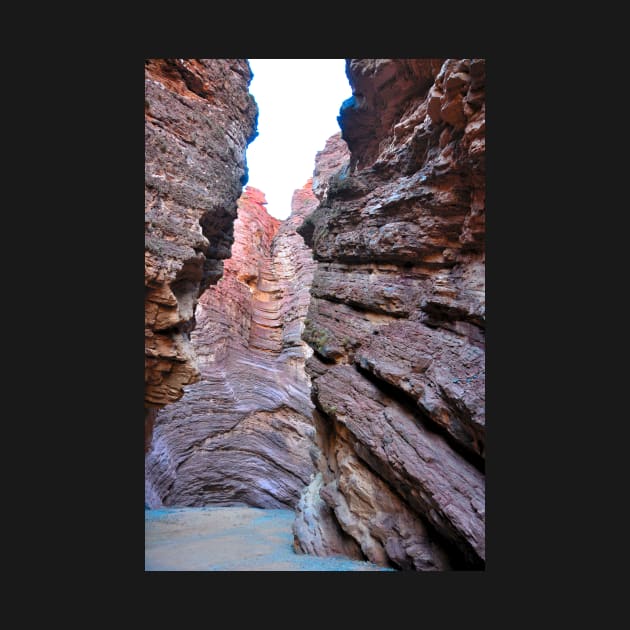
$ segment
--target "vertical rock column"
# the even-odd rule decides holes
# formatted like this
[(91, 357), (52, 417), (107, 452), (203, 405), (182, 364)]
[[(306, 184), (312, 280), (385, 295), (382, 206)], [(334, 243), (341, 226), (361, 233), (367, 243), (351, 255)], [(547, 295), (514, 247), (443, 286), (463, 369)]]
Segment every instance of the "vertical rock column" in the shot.
[(247, 144), (255, 137), (257, 106), (248, 91), (252, 73), (245, 59), (148, 59), (145, 66), (145, 451), (150, 443), (152, 427), (158, 409), (182, 397), (184, 386), (198, 379), (199, 374), (189, 337), (195, 323), (194, 313), (198, 297), (206, 287), (217, 282), (222, 273), (222, 260), (229, 257), (237, 200), (247, 179), (245, 156)]

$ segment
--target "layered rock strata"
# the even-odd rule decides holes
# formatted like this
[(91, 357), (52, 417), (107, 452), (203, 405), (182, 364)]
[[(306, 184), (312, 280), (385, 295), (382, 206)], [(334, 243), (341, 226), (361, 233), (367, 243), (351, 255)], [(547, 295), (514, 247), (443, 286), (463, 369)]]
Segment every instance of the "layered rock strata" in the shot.
[(296, 228), (318, 203), (309, 183), (294, 193), (291, 216), (282, 223), (266, 213), (264, 194), (248, 186), (238, 202), (238, 218), (235, 224), (232, 257), (224, 262), (224, 277), (202, 295), (196, 311), (197, 326), (191, 337), (202, 379), (187, 387), (183, 398), (161, 410), (157, 416), (151, 448), (146, 458), (146, 502), (151, 506), (246, 505), (267, 508), (295, 507), (301, 491), (310, 481), (315, 468), (310, 453), (314, 449), (309, 380), (304, 369), (305, 358), (313, 351), (301, 340), (314, 264), (310, 252)]
[(317, 159), (315, 182), (319, 168), (336, 168), (334, 175), (315, 188), (320, 204), (299, 229), (317, 260), (304, 336), (315, 352), (306, 365), (312, 380), (318, 473), (301, 497), (294, 529), (296, 550), (323, 555), (334, 554), (342, 542), (350, 556), (354, 552), (382, 565), (411, 570), (476, 569), (485, 567), (485, 91), (485, 64), (483, 59), (352, 59), (345, 64), (354, 95), (341, 108), (339, 122), (350, 153), (344, 160), (340, 139), (333, 137)]
[(255, 137), (257, 106), (248, 91), (252, 73), (245, 59), (150, 59), (145, 62), (145, 448), (150, 440), (152, 424), (158, 409), (182, 396), (184, 386), (195, 381), (199, 375), (189, 337), (195, 322), (194, 313), (198, 297), (206, 287), (217, 282), (222, 273), (222, 260), (229, 257), (236, 210), (236, 202), (247, 179), (245, 156), (246, 146)]

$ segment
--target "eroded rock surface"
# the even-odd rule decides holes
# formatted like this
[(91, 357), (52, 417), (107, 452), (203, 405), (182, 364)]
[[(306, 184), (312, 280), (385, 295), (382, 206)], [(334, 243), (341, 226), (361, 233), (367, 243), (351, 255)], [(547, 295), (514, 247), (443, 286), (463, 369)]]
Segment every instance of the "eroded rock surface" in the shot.
[(232, 255), (224, 264), (224, 277), (202, 295), (196, 311), (197, 326), (192, 335), (202, 380), (187, 387), (184, 397), (158, 412), (151, 448), (146, 458), (146, 502), (152, 507), (161, 506), (245, 505), (268, 508), (295, 507), (301, 490), (309, 483), (314, 472), (312, 408), (304, 362), (311, 349), (301, 338), (314, 265), (310, 252), (295, 229), (318, 203), (309, 183), (294, 193), (291, 216), (282, 223), (266, 213), (264, 194), (248, 186), (238, 202), (238, 218), (235, 223)]
[(152, 426), (158, 409), (182, 396), (184, 386), (197, 380), (199, 374), (189, 336), (195, 322), (194, 313), (198, 297), (207, 286), (216, 283), (222, 273), (222, 260), (229, 257), (236, 210), (236, 202), (247, 179), (245, 153), (247, 145), (255, 137), (257, 106), (248, 91), (252, 73), (245, 59), (150, 59), (145, 62), (145, 449), (150, 441)]
[[(485, 65), (483, 59), (375, 60), (351, 59), (346, 66), (354, 96), (342, 105), (339, 119), (343, 138), (351, 152), (344, 157), (342, 139), (333, 136), (317, 158), (314, 188), (321, 202), (298, 230), (312, 248), (317, 263), (303, 338), (315, 351), (306, 364), (313, 386), (317, 474), (301, 497), (294, 529), (296, 549), (325, 556), (341, 549), (386, 566), (420, 571), (485, 567), (485, 98)], [(318, 182), (319, 170), (335, 172)]]

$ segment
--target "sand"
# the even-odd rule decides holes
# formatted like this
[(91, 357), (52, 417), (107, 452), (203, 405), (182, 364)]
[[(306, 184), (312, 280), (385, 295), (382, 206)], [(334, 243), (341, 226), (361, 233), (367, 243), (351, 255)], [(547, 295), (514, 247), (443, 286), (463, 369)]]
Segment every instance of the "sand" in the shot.
[(297, 554), (292, 549), (293, 536), (291, 528), (294, 516), (291, 510), (263, 509), (244, 507), (206, 507), (202, 508), (171, 508), (145, 511), (145, 571), (388, 571), (383, 568), (367, 562), (356, 561), (345, 558), (319, 558), (314, 556)]

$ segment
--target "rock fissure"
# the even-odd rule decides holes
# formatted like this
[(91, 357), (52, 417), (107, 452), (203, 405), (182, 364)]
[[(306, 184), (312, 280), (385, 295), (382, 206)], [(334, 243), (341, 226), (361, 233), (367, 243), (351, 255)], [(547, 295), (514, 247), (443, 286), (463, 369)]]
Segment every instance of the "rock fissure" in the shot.
[[(471, 448), (467, 448), (459, 441), (453, 437), (445, 427), (434, 420), (425, 408), (406, 391), (393, 385), (382, 378), (376, 373), (364, 368), (359, 364), (355, 364), (355, 367), (362, 377), (374, 384), (379, 390), (404, 407), (407, 413), (425, 430), (440, 436), (445, 440), (452, 449), (483, 473), (485, 469), (485, 460)], [(448, 401), (447, 397), (440, 389), (440, 394)], [(469, 431), (474, 432), (474, 428), (466, 427)], [(426, 463), (431, 463), (433, 459), (429, 458)], [(460, 402), (456, 399), (451, 402)], [(424, 458), (420, 453), (419, 457)]]

